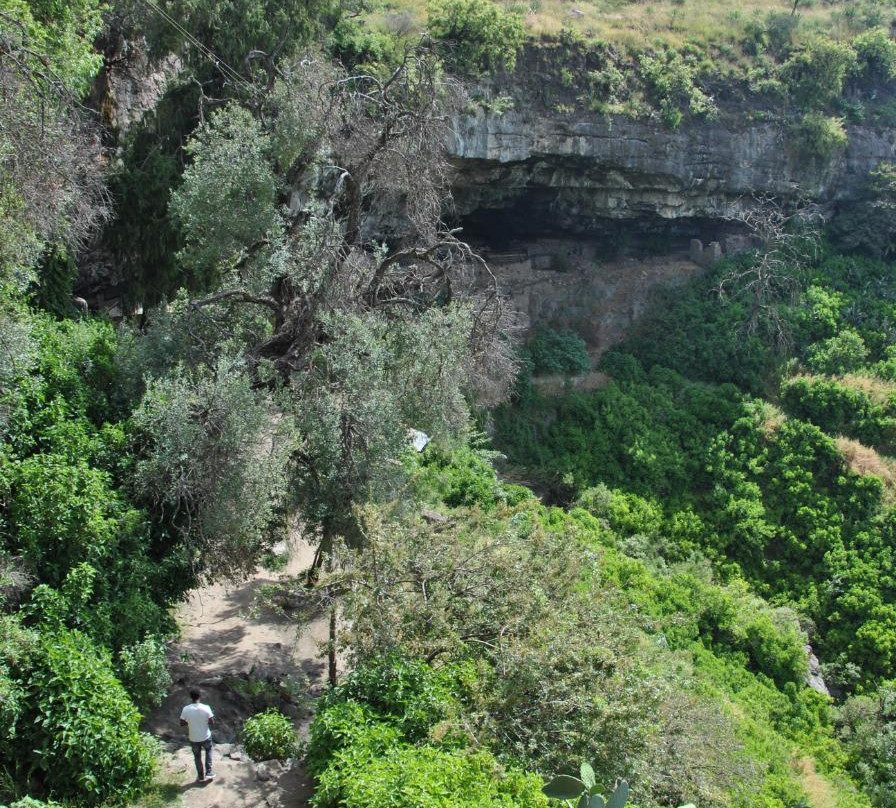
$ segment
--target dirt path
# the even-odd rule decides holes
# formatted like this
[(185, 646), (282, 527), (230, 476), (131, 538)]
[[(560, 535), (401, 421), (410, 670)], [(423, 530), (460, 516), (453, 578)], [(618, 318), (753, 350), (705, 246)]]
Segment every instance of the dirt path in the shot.
[[(195, 590), (179, 611), (182, 639), (171, 650), (172, 690), (162, 705), (147, 718), (146, 729), (165, 743), (162, 778), (179, 789), (181, 808), (273, 808), (305, 806), (310, 795), (308, 780), (299, 763), (251, 762), (238, 746), (238, 730), (246, 716), (272, 705), (292, 716), (300, 733), (308, 729), (307, 701), (314, 697), (326, 677), (326, 661), (319, 644), (327, 639), (328, 624), (325, 616), (313, 616), (304, 623), (257, 607), (257, 597), (264, 587), (294, 578), (310, 566), (314, 548), (296, 539), (289, 548), (290, 560), (279, 574), (262, 570), (246, 582), (236, 585), (212, 585)], [(189, 701), (188, 688), (198, 685), (216, 715), (215, 781), (196, 785), (191, 749), (179, 724), (180, 708)]]

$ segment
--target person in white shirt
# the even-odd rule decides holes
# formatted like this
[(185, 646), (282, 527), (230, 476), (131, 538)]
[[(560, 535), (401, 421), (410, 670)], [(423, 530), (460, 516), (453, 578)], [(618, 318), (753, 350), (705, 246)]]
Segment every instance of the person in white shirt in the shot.
[[(184, 707), (180, 715), (180, 725), (188, 727), (188, 734), (193, 752), (197, 773), (197, 782), (204, 782), (214, 779), (212, 763), (212, 751), (213, 745), (210, 728), (215, 726), (213, 712), (210, 707), (200, 701), (202, 695), (199, 689), (190, 689), (190, 695), (192, 702)], [(205, 765), (202, 764), (202, 750), (205, 750)]]

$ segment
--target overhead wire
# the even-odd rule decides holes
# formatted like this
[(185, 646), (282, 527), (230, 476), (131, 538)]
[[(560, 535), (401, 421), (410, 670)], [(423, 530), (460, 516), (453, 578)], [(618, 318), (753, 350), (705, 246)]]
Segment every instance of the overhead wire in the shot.
[(156, 12), (159, 16), (173, 27), (206, 58), (213, 62), (216, 67), (228, 78), (233, 82), (244, 87), (254, 94), (258, 92), (257, 87), (247, 80), (226, 62), (179, 23), (177, 19), (172, 16), (153, 0), (142, 0), (142, 2)]

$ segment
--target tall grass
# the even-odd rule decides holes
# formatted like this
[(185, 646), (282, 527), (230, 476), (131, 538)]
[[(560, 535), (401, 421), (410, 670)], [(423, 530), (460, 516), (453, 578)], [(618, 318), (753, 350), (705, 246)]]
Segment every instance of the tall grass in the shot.
[[(497, 0), (507, 7), (524, 12), (528, 31), (533, 37), (554, 36), (568, 28), (587, 41), (602, 41), (619, 50), (634, 51), (664, 45), (676, 48), (689, 44), (702, 48), (718, 47), (724, 51), (740, 43), (750, 23), (763, 22), (771, 14), (790, 15), (794, 0), (740, 0), (736, 4), (726, 0), (515, 0)], [(820, 33), (837, 38), (849, 38), (869, 25), (890, 23), (896, 13), (896, 0), (877, 0), (863, 4), (860, 0), (841, 3), (824, 0), (802, 0), (797, 8), (798, 25), (795, 33), (798, 41)], [(368, 19), (371, 25), (382, 30), (394, 29), (396, 25), (409, 26), (411, 31), (424, 30), (426, 23), (426, 0), (384, 0)]]

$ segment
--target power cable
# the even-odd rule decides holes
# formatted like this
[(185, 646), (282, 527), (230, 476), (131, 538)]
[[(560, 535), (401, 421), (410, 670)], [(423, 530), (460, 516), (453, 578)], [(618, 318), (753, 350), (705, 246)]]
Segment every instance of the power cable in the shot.
[(173, 17), (153, 0), (141, 0), (173, 27), (204, 56), (208, 59), (228, 78), (235, 83), (244, 87), (253, 94), (257, 94), (257, 88), (247, 80), (203, 43), (194, 36)]

